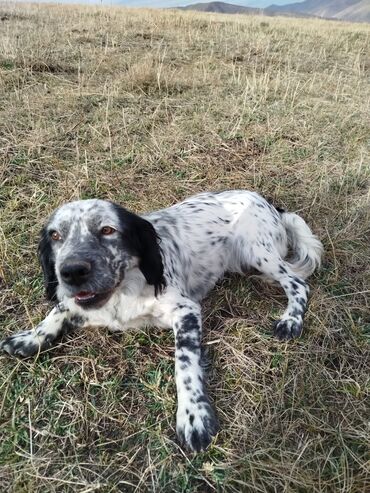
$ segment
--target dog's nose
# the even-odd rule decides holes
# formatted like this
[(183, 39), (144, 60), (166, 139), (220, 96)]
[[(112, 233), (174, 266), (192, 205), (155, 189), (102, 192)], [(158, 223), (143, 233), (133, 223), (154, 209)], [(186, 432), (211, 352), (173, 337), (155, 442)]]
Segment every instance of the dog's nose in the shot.
[(68, 284), (78, 286), (82, 284), (87, 281), (90, 272), (92, 267), (90, 262), (84, 261), (71, 261), (64, 263), (60, 270), (60, 273), (63, 280), (65, 282)]

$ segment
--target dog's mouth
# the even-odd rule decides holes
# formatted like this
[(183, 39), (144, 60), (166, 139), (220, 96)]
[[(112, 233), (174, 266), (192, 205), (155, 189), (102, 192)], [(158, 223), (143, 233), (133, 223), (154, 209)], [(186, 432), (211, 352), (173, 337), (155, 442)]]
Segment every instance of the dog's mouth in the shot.
[(76, 304), (82, 307), (89, 307), (102, 306), (109, 299), (112, 294), (114, 290), (110, 290), (103, 292), (83, 291), (77, 292), (79, 293), (74, 294), (74, 299)]

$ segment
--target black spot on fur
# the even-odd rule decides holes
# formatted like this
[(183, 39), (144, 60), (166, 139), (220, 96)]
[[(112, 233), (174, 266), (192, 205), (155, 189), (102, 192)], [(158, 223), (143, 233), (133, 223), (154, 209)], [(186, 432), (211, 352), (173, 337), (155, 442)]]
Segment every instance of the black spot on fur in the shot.
[(205, 402), (205, 403), (209, 403), (209, 398), (205, 395), (207, 394), (202, 394), (197, 398), (196, 402), (198, 403)]
[(85, 321), (85, 319), (81, 316), (75, 315), (71, 317), (66, 319), (62, 322), (62, 323), (60, 331), (58, 335), (64, 335), (74, 330), (82, 325)]
[(305, 287), (307, 286), (306, 282), (296, 276), (293, 276), (293, 280), (297, 283)]
[(298, 308), (295, 308), (289, 312), (289, 316), (295, 318), (297, 318), (301, 316), (302, 314), (302, 309)]
[(298, 303), (303, 307), (305, 307), (307, 303), (305, 299), (301, 297), (299, 298), (297, 298), (296, 301)]
[(196, 330), (198, 331), (200, 328), (199, 323), (197, 318), (193, 313), (189, 313), (182, 318), (181, 327), (183, 332), (190, 332)]
[(183, 354), (179, 356), (178, 359), (180, 361), (183, 363), (191, 364), (190, 363), (190, 358), (186, 355)]
[(176, 343), (176, 348), (178, 349), (182, 349), (184, 348), (192, 352), (196, 352), (200, 349), (200, 345), (198, 341), (195, 339), (187, 336), (185, 337), (178, 337), (178, 339)]

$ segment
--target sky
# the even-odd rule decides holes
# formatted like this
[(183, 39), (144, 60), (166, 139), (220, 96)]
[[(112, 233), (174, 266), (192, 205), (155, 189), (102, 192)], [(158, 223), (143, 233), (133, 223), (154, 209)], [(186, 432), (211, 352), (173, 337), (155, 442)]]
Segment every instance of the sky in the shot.
[[(42, 2), (71, 3), (113, 5), (120, 5), (132, 7), (141, 7), (164, 8), (183, 6), (198, 3), (205, 3), (213, 0), (33, 0), (36, 2)], [(282, 5), (304, 0), (219, 0), (232, 4), (253, 7), (265, 7), (274, 4)]]

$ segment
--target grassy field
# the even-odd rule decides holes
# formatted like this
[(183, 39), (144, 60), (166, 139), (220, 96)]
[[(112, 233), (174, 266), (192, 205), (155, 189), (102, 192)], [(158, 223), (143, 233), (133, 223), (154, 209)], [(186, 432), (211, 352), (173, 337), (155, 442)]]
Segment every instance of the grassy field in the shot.
[(37, 325), (47, 312), (36, 254), (39, 230), (46, 217), (59, 204), (76, 198), (107, 197), (139, 212), (167, 206), (197, 191), (242, 188), (257, 190), (281, 206), (301, 213), (326, 246), (323, 267), (311, 280), (312, 294), (303, 337), (296, 342), (280, 343), (272, 337), (271, 323), (287, 303), (281, 290), (255, 279), (226, 278), (204, 302), (205, 340), (208, 349), (210, 393), (215, 402), (222, 429), (208, 452), (194, 456), (180, 449), (175, 438), (175, 394), (172, 333), (159, 330), (117, 336), (95, 328), (81, 333), (35, 359), (21, 360), (0, 355), (0, 492), (169, 492), (369, 492), (369, 346), (370, 322), (369, 119), (370, 26), (326, 21), (215, 15), (161, 11), (0, 4), (0, 289), (0, 337)]

